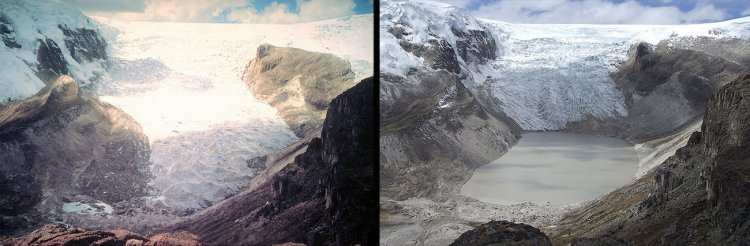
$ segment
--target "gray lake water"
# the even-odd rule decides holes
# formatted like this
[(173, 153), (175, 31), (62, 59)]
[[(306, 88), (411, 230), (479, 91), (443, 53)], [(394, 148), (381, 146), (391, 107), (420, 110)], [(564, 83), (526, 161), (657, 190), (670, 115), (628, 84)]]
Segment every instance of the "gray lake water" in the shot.
[(584, 202), (608, 193), (630, 181), (634, 177), (638, 164), (634, 147), (626, 142), (615, 138), (569, 133), (543, 132), (541, 133), (525, 133), (517, 145), (513, 146), (508, 153), (491, 163), (476, 169), (472, 177), (461, 189), (462, 194), (482, 201), (501, 204), (512, 204), (524, 202), (531, 202), (543, 204), (548, 202), (557, 205)]

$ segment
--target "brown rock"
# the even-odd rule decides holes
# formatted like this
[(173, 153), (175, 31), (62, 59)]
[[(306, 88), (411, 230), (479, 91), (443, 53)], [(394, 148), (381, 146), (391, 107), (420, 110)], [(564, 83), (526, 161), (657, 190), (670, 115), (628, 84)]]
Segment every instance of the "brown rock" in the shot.
[(182, 232), (168, 233), (163, 233), (155, 235), (149, 238), (149, 242), (146, 243), (146, 245), (153, 246), (167, 246), (171, 245), (180, 246), (195, 246), (202, 245), (199, 237), (193, 234), (187, 232), (181, 231)]
[(94, 230), (92, 231), (74, 227), (66, 227), (62, 225), (53, 224), (49, 224), (23, 238), (16, 238), (4, 237), (0, 238), (0, 245), (124, 245), (128, 246), (157, 245), (179, 245), (181, 246), (202, 245), (199, 238), (195, 235), (186, 232), (164, 233), (155, 235), (148, 239), (130, 231), (119, 229), (108, 231)]

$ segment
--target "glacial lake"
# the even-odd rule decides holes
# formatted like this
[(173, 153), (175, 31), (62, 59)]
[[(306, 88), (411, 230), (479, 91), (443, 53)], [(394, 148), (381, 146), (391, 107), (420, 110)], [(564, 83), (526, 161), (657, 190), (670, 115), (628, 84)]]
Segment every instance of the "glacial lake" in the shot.
[(518, 144), (512, 147), (509, 152), (496, 160), (475, 170), (473, 176), (461, 189), (461, 194), (486, 202), (501, 204), (513, 204), (525, 202), (560, 205), (587, 201), (608, 193), (632, 180), (639, 164), (633, 146), (622, 140), (614, 138), (580, 134), (553, 132), (524, 133)]

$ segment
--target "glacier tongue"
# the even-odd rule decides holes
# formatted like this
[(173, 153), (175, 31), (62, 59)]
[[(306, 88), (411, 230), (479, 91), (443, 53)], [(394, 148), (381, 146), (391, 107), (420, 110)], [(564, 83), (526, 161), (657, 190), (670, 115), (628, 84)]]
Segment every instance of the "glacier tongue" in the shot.
[(112, 45), (112, 65), (97, 91), (101, 99), (122, 109), (138, 121), (151, 142), (154, 179), (151, 185), (159, 190), (157, 200), (169, 207), (179, 209), (203, 207), (222, 199), (247, 183), (255, 174), (247, 165), (246, 160), (273, 152), (297, 141), (296, 137), (271, 106), (256, 99), (242, 80), (242, 74), (255, 53), (257, 46), (264, 43), (295, 47), (312, 51), (331, 53), (351, 62), (357, 77), (371, 76), (372, 70), (372, 15), (364, 15), (326, 21), (288, 25), (127, 22), (97, 17)]
[(485, 79), (482, 84), (497, 101), (501, 109), (517, 122), (525, 130), (558, 130), (564, 128), (568, 122), (582, 121), (585, 117), (608, 118), (628, 115), (623, 95), (616, 87), (609, 74), (616, 71), (616, 65), (623, 61), (630, 45), (625, 42), (613, 42), (605, 40), (582, 40), (538, 37), (530, 39), (516, 39), (511, 32), (509, 38), (502, 43), (507, 52), (491, 64), (480, 66), (472, 77)]

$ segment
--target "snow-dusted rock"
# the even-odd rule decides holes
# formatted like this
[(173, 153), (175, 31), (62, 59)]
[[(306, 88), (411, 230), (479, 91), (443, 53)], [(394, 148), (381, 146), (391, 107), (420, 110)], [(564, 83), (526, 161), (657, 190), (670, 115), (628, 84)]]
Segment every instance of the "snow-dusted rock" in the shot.
[(95, 22), (76, 9), (62, 2), (47, 0), (34, 1), (14, 0), (0, 1), (0, 34), (4, 45), (0, 45), (0, 73), (6, 78), (13, 78), (0, 80), (0, 97), (2, 101), (22, 99), (31, 96), (59, 75), (70, 75), (83, 86), (96, 82), (105, 70), (107, 54), (106, 50), (107, 44)]

